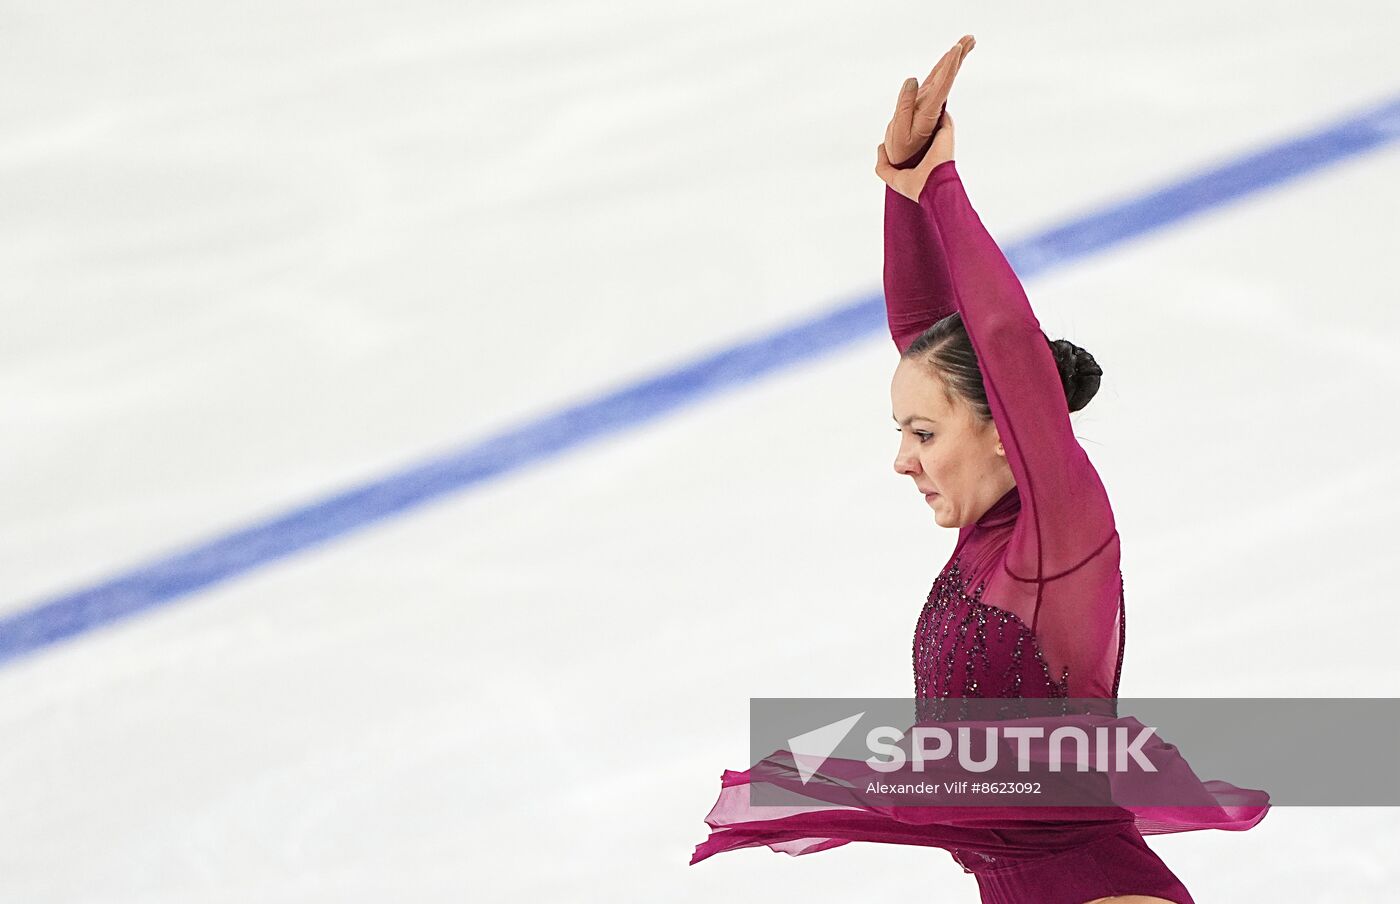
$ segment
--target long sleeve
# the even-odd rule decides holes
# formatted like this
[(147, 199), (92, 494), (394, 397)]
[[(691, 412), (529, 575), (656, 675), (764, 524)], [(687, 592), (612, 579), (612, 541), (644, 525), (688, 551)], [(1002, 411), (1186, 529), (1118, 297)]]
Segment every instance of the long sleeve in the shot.
[(993, 417), (1020, 496), (1020, 510), (1006, 551), (1005, 570), (1030, 596), (1029, 625), (1045, 639), (1046, 652), (1057, 670), (1066, 666), (1077, 681), (1105, 673), (1104, 657), (1117, 648), (1113, 636), (1121, 587), (1117, 535), (1108, 498), (1098, 474), (1074, 436), (1066, 399), (1053, 355), (1016, 274), (970, 204), (953, 160), (934, 168), (920, 194), (919, 205), (948, 266), (954, 301), (974, 346)]
[[(934, 227), (918, 203), (905, 197), (887, 185), (885, 191), (884, 232), (884, 291), (889, 329), (898, 350), (902, 352), (925, 330), (939, 320), (955, 311), (951, 276), (942, 246), (937, 240)], [(896, 165), (898, 169), (913, 168), (919, 164), (932, 142), (931, 136), (921, 150), (908, 160)]]

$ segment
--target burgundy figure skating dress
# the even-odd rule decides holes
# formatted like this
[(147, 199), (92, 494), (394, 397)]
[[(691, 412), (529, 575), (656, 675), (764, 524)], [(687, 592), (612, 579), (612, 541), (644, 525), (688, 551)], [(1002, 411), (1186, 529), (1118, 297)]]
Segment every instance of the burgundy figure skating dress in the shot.
[[(901, 351), (934, 322), (958, 310), (975, 349), (993, 417), (1016, 484), (973, 524), (960, 528), (954, 552), (934, 583), (916, 622), (913, 645), (914, 698), (1116, 698), (1123, 659), (1125, 613), (1118, 532), (1102, 481), (1072, 432), (1066, 397), (1052, 354), (1018, 278), (972, 208), (952, 160), (935, 167), (915, 203), (886, 186), (884, 283), (890, 333)], [(749, 807), (749, 772), (724, 771), (720, 798), (705, 820), (715, 831), (696, 849), (691, 864), (725, 850), (762, 845), (793, 855), (826, 850), (855, 840), (940, 846), (977, 879), (985, 903), (1078, 904), (1109, 895), (1142, 894), (1192, 904), (1185, 887), (1143, 841), (1143, 835), (1207, 828), (1247, 830), (1265, 816), (1267, 795), (1212, 781), (1201, 785), (1211, 806), (1110, 808), (1062, 819), (1068, 811), (1030, 807), (948, 808), (934, 817), (908, 822), (898, 809), (854, 805), (793, 809)]]

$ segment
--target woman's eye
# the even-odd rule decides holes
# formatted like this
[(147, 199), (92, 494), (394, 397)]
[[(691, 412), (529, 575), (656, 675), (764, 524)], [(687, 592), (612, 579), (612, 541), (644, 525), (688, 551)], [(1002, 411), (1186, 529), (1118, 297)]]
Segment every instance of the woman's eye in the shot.
[(933, 434), (928, 432), (915, 431), (915, 435), (918, 436), (921, 442), (925, 442), (932, 438)]

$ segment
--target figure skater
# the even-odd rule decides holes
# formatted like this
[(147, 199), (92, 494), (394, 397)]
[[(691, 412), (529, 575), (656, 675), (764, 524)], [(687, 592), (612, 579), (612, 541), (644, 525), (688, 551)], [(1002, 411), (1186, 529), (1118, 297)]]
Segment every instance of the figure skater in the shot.
[[(910, 479), (939, 526), (959, 531), (955, 549), (935, 581), (916, 623), (912, 652), (916, 701), (951, 698), (1116, 698), (1123, 660), (1125, 611), (1118, 535), (1104, 484), (1072, 433), (1070, 413), (1085, 407), (1099, 387), (1103, 371), (1089, 352), (1063, 339), (1051, 341), (1042, 331), (1018, 279), (968, 201), (953, 159), (953, 121), (946, 111), (947, 94), (975, 40), (968, 34), (947, 51), (922, 83), (906, 80), (877, 156), (876, 174), (886, 183), (884, 284), (889, 328), (900, 355), (891, 384), (892, 414), (901, 438), (893, 468)], [(764, 817), (734, 795), (722, 798), (707, 821), (719, 830), (697, 848), (692, 864), (719, 851), (760, 844), (795, 855), (825, 849), (857, 839), (943, 846), (977, 881), (986, 904), (1194, 904), (1185, 887), (1143, 840), (1143, 834), (1205, 828), (1247, 829), (1261, 820), (1267, 807), (1223, 809), (1211, 819), (1145, 819), (1132, 813), (1098, 823), (1029, 822), (989, 807), (976, 829), (880, 824), (874, 815), (843, 810)], [(742, 788), (749, 774), (725, 772), (725, 794)]]

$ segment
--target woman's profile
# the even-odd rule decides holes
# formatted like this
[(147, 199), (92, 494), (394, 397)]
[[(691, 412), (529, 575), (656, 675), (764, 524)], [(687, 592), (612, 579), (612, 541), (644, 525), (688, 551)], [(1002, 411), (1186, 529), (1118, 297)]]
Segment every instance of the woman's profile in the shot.
[[(1126, 613), (1118, 534), (1105, 486), (1072, 431), (1070, 414), (1090, 403), (1104, 372), (1090, 352), (1043, 332), (1018, 278), (968, 200), (953, 155), (953, 122), (945, 107), (954, 79), (975, 42), (969, 34), (945, 53), (923, 82), (906, 80), (877, 156), (876, 173), (886, 185), (884, 285), (889, 328), (900, 355), (891, 382), (892, 417), (900, 438), (893, 469), (908, 480), (939, 526), (957, 531), (957, 542), (916, 619), (912, 653), (915, 698), (1116, 698), (1123, 664)], [(1211, 827), (1239, 830), (1257, 824), (1266, 808), (1246, 808), (1200, 824), (1136, 821), (1131, 813), (1071, 833), (1055, 822), (996, 825), (994, 816), (957, 831), (934, 824), (881, 826), (872, 814), (845, 810), (770, 816), (747, 811), (737, 797), (722, 798), (708, 821), (716, 831), (696, 849), (692, 864), (721, 851), (762, 844), (787, 853), (807, 853), (858, 840), (942, 846), (978, 883), (984, 902), (1067, 904), (1192, 904), (1185, 886), (1143, 841), (1143, 834)], [(747, 773), (724, 773), (726, 793), (745, 785)]]

